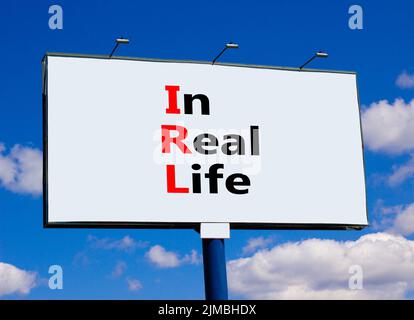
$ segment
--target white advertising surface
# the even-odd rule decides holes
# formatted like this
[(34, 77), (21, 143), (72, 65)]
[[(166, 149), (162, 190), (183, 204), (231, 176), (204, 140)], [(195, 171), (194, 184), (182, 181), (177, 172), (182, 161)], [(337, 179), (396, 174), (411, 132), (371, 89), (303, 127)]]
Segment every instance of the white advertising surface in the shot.
[(45, 224), (111, 225), (180, 224), (194, 225), (204, 222), (229, 222), (239, 227), (259, 225), (274, 227), (333, 228), (350, 226), (363, 227), (367, 224), (363, 154), (356, 77), (355, 73), (288, 70), (273, 68), (182, 62), (48, 55), (45, 64), (45, 167), (44, 178)]

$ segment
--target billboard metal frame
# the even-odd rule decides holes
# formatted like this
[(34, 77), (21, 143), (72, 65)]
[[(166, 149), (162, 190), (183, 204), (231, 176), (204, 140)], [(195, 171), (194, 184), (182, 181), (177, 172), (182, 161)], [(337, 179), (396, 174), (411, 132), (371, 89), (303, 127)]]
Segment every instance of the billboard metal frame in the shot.
[[(148, 62), (171, 63), (196, 64), (206, 64), (211, 65), (211, 61), (174, 60), (128, 57), (101, 55), (94, 55), (63, 53), (52, 53), (47, 52), (42, 60), (42, 95), (43, 145), (43, 228), (96, 228), (119, 229), (194, 229), (199, 230), (200, 226), (200, 222), (191, 223), (183, 222), (164, 223), (160, 222), (115, 222), (111, 221), (93, 222), (76, 221), (68, 222), (49, 222), (48, 215), (48, 57), (88, 58), (93, 59), (127, 60)], [(293, 230), (361, 230), (369, 225), (353, 224), (325, 224), (319, 223), (301, 224), (279, 223), (264, 223), (232, 222), (230, 225), (231, 229), (242, 229)], [(215, 62), (216, 66), (223, 66), (277, 70), (304, 72), (351, 74), (358, 75), (353, 71), (327, 70), (321, 69), (304, 69), (288, 67), (257, 65)], [(356, 82), (356, 86), (359, 114), (361, 140), (362, 142), (361, 149), (363, 161), (364, 181), (365, 196), (367, 204), (366, 172), (365, 167), (364, 146), (362, 130), (360, 100), (358, 86)], [(366, 208), (367, 222), (368, 220), (368, 209)]]

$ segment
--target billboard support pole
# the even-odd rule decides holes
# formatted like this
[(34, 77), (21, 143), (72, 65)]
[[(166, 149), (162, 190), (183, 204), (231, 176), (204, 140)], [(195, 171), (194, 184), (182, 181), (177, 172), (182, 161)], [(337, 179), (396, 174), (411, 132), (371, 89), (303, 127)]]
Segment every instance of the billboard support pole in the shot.
[(206, 300), (227, 300), (228, 296), (225, 255), (224, 243), (224, 239), (202, 239), (204, 272), (205, 292)]
[(206, 300), (228, 300), (228, 291), (227, 282), (226, 265), (224, 239), (229, 238), (230, 228), (228, 223), (202, 223), (200, 233), (202, 241), (204, 272), (205, 296)]

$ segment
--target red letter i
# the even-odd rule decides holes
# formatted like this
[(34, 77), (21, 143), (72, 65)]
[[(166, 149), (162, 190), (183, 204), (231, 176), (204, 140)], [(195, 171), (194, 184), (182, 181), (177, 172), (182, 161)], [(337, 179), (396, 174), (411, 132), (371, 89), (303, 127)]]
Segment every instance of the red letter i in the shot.
[(180, 114), (180, 110), (178, 106), (177, 105), (177, 93), (180, 89), (180, 87), (179, 86), (167, 85), (166, 84), (165, 89), (168, 93), (168, 108), (166, 109), (166, 113), (169, 114)]

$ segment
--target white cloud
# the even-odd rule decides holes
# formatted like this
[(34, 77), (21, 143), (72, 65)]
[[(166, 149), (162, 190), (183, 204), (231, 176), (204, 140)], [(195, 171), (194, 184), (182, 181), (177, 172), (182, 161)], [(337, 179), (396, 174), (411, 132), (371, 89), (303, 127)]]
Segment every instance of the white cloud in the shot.
[(192, 249), (190, 254), (186, 254), (181, 261), (183, 262), (181, 263), (186, 263), (196, 265), (200, 264), (202, 259), (201, 257), (196, 250)]
[(243, 254), (249, 254), (254, 252), (259, 249), (262, 249), (266, 247), (274, 241), (274, 238), (272, 237), (267, 237), (267, 238), (260, 236), (261, 237), (254, 238), (250, 238), (247, 243), (247, 245), (242, 248), (242, 249)]
[(378, 200), (376, 205), (373, 211), (375, 219), (373, 224), (374, 228), (379, 229), (385, 230), (389, 233), (402, 235), (407, 236), (414, 234), (414, 202), (410, 204), (405, 205), (385, 206), (383, 200)]
[(406, 72), (408, 71), (403, 71), (398, 77), (396, 81), (396, 85), (399, 87), (403, 89), (407, 89), (414, 88), (414, 74), (410, 74)]
[(42, 167), (43, 163), (41, 150), (33, 148), (16, 145), (12, 148), (8, 154), (5, 153), (5, 145), (0, 143), (0, 184), (9, 191), (26, 194), (39, 195), (42, 193)]
[(406, 152), (414, 151), (414, 99), (409, 103), (405, 103), (403, 99), (398, 99), (391, 105), (386, 99), (372, 104), (362, 113), (362, 118), (364, 142), (367, 147), (374, 151), (381, 151), (393, 154), (400, 154)]
[(91, 261), (88, 255), (87, 250), (82, 250), (84, 251), (81, 251), (76, 254), (75, 255), (73, 259), (73, 265), (79, 267), (79, 266), (84, 267), (89, 266), (91, 263)]
[(2, 296), (17, 293), (22, 294), (26, 294), (30, 293), (31, 289), (36, 286), (37, 276), (35, 272), (26, 271), (18, 268), (10, 264), (0, 262), (0, 296)]
[(140, 281), (136, 279), (132, 278), (127, 278), (126, 281), (128, 286), (128, 290), (131, 291), (137, 291), (141, 289), (143, 287)]
[[(383, 299), (404, 298), (408, 291), (414, 289), (414, 242), (399, 236), (383, 233), (365, 235), (355, 241), (342, 242), (331, 240), (312, 239), (293, 243), (287, 243), (277, 246), (270, 250), (262, 250), (250, 257), (229, 261), (227, 267), (228, 271), (229, 287), (232, 293), (252, 299)], [(350, 276), (349, 267), (359, 264), (363, 269), (363, 290), (351, 290), (348, 286)]]
[(172, 268), (176, 267), (180, 265), (180, 260), (175, 252), (165, 250), (162, 246), (158, 245), (156, 245), (151, 247), (149, 251), (146, 254), (147, 257), (152, 263), (161, 268)]
[(118, 240), (107, 238), (98, 238), (94, 236), (89, 235), (87, 239), (90, 244), (92, 248), (108, 250), (117, 250), (121, 251), (130, 252), (138, 248), (144, 248), (148, 246), (148, 242), (139, 240), (138, 241), (127, 235), (122, 238)]
[(126, 263), (122, 261), (118, 261), (115, 266), (113, 271), (112, 272), (112, 277), (114, 278), (118, 278), (122, 276), (127, 268), (127, 264)]
[(393, 168), (393, 172), (388, 178), (388, 184), (393, 187), (398, 185), (411, 178), (414, 177), (414, 156), (412, 155), (410, 160), (406, 163), (400, 166), (396, 166)]
[(390, 230), (393, 232), (403, 235), (410, 235), (414, 233), (414, 203), (411, 204), (407, 206), (406, 206), (399, 212), (398, 213), (393, 222), (392, 226)]
[(373, 230), (388, 230), (390, 229), (397, 214), (403, 210), (404, 206), (402, 205), (386, 206), (383, 199), (377, 199), (372, 211), (373, 217), (372, 222), (372, 226), (371, 226)]
[(180, 258), (178, 254), (172, 251), (168, 251), (163, 247), (159, 245), (156, 245), (151, 247), (149, 251), (145, 254), (147, 258), (151, 263), (160, 268), (174, 268), (184, 264), (194, 264), (196, 265), (201, 263), (201, 259), (196, 250), (192, 250), (190, 254), (186, 254), (183, 258)]

